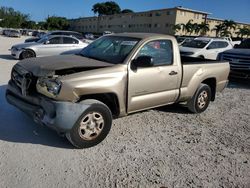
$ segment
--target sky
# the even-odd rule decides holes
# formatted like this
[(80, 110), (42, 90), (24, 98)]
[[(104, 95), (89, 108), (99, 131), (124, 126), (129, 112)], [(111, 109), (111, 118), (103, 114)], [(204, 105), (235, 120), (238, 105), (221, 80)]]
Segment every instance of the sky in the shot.
[[(144, 11), (156, 9), (169, 8), (177, 6), (183, 6), (183, 7), (207, 12), (212, 13), (211, 17), (225, 19), (232, 19), (232, 20), (246, 23), (250, 23), (250, 0), (112, 0), (119, 4), (122, 9), (131, 9), (136, 12), (140, 11)], [(29, 14), (31, 19), (37, 21), (43, 21), (46, 17), (55, 15), (56, 16), (61, 16), (69, 18), (75, 18), (89, 16), (93, 16), (92, 7), (95, 3), (106, 1), (104, 0), (0, 0), (0, 6), (4, 6), (11, 7), (23, 13)]]

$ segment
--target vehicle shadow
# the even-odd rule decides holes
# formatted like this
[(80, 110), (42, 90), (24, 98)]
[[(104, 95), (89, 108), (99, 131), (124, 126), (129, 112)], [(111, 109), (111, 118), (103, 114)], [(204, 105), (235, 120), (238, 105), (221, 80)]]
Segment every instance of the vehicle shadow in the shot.
[(227, 87), (230, 88), (247, 89), (250, 89), (250, 85), (249, 80), (235, 79), (230, 79), (229, 83)]
[(164, 112), (172, 113), (187, 114), (191, 114), (191, 112), (185, 107), (179, 104), (175, 104), (171, 105), (168, 105), (156, 108), (155, 110), (161, 111)]
[(16, 60), (10, 55), (4, 54), (0, 54), (0, 58), (7, 60)]
[(69, 149), (73, 149), (73, 146), (68, 142), (66, 138), (60, 136), (54, 131), (46, 127), (35, 124), (32, 119), (25, 114), (14, 107), (12, 105), (8, 104), (5, 98), (6, 85), (0, 87), (0, 105), (1, 103), (0, 110), (0, 140), (7, 141), (7, 142), (26, 143), (36, 144), (48, 146), (53, 147)]

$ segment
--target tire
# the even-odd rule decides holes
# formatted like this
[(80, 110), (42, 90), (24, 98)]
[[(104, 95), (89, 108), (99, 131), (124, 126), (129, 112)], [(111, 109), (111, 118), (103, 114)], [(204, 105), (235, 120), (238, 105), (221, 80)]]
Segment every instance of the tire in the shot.
[(199, 88), (197, 90), (194, 95), (188, 103), (187, 106), (190, 111), (194, 113), (200, 113), (204, 112), (207, 108), (211, 100), (211, 89), (208, 85), (204, 84), (200, 84)]
[(89, 106), (82, 114), (69, 132), (66, 133), (66, 137), (71, 143), (71, 144), (80, 149), (87, 148), (94, 146), (98, 144), (104, 140), (108, 134), (111, 128), (112, 122), (112, 114), (109, 108), (103, 103), (97, 100), (89, 99), (90, 100), (85, 100), (81, 102), (82, 104), (89, 105)]
[(21, 53), (20, 58), (21, 59), (25, 59), (29, 58), (36, 57), (36, 55), (34, 51), (30, 50), (25, 50)]
[(206, 58), (202, 55), (200, 55), (199, 57), (200, 59), (204, 59)]

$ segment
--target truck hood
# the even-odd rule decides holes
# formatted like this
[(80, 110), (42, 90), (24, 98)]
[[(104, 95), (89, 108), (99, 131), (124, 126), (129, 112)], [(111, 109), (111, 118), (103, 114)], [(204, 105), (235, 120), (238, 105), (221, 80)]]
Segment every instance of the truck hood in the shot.
[(236, 48), (234, 48), (223, 52), (223, 54), (229, 54), (242, 55), (246, 55), (250, 56), (250, 49)]
[(24, 68), (26, 70), (32, 73), (33, 75), (38, 77), (51, 76), (55, 75), (57, 71), (61, 73), (62, 75), (67, 73), (63, 73), (63, 71), (67, 72), (73, 71), (74, 74), (73, 70), (77, 71), (75, 72), (84, 71), (84, 69), (91, 70), (89, 69), (94, 69), (112, 66), (115, 64), (108, 63), (88, 58), (78, 55), (60, 55), (58, 56), (43, 57), (37, 58), (33, 58), (25, 59), (19, 62), (18, 62), (16, 66), (20, 66)]

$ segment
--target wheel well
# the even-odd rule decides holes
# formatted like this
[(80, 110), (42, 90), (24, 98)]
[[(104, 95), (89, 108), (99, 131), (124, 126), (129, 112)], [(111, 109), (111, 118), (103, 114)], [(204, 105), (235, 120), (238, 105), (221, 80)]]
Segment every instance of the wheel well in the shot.
[(30, 51), (34, 53), (34, 54), (36, 58), (36, 54), (34, 50), (30, 49), (24, 49), (20, 55), (19, 58), (22, 59), (22, 55), (24, 51)]
[(208, 79), (207, 79), (202, 82), (203, 84), (207, 84), (211, 89), (211, 95), (212, 93), (211, 100), (212, 101), (216, 100), (215, 99), (216, 91), (216, 79), (214, 78), (210, 78)]
[(88, 99), (95, 99), (102, 102), (108, 106), (112, 113), (112, 115), (116, 117), (119, 116), (120, 112), (118, 97), (117, 98), (116, 94), (112, 93), (106, 93), (102, 94), (93, 94), (81, 96), (79, 101), (82, 101)]

